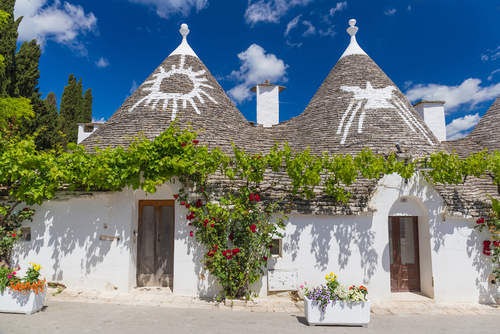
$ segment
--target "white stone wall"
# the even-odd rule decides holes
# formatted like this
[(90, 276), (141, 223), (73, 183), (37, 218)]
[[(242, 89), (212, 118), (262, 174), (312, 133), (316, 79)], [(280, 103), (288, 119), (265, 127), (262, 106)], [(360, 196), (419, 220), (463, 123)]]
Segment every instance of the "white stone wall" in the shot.
[[(268, 259), (268, 269), (298, 269), (299, 285), (306, 281), (310, 287), (324, 283), (324, 276), (332, 271), (336, 273), (341, 283), (367, 286), (371, 300), (389, 300), (391, 296), (388, 236), (388, 217), (392, 215), (419, 216), (419, 239), (422, 293), (438, 300), (450, 300), (491, 302), (499, 293), (487, 284), (486, 278), (491, 272), (490, 262), (482, 253), (482, 241), (489, 237), (486, 232), (479, 236), (473, 228), (474, 219), (443, 217), (444, 207), (440, 195), (421, 177), (416, 177), (407, 184), (398, 176), (391, 175), (382, 178), (368, 205), (376, 211), (358, 216), (326, 216), (290, 215), (283, 240), (283, 257)], [(32, 242), (19, 242), (13, 256), (24, 269), (31, 262), (40, 263), (44, 268), (41, 273), (51, 282), (60, 282), (71, 288), (87, 290), (104, 290), (115, 287), (120, 291), (128, 291), (135, 287), (136, 273), (137, 245), (133, 237), (138, 225), (138, 201), (142, 199), (172, 199), (179, 186), (178, 182), (162, 185), (154, 195), (128, 189), (117, 193), (75, 198), (65, 201), (50, 201), (38, 207), (31, 226)], [(206, 251), (188, 234), (192, 230), (187, 224), (185, 208), (175, 205), (174, 294), (196, 296), (214, 296), (221, 288), (205, 270), (200, 262)], [(267, 296), (267, 276), (252, 287), (261, 296)], [(120, 236), (120, 241), (99, 241), (99, 235)], [(400, 202), (401, 197), (408, 200), (404, 203)]]

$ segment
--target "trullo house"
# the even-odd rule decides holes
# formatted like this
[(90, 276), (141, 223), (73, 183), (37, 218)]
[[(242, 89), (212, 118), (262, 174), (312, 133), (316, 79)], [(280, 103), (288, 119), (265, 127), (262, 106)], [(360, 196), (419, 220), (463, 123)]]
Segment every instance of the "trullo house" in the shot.
[[(464, 157), (474, 151), (499, 149), (500, 99), (495, 102), (477, 126), (466, 138), (446, 142), (443, 101), (422, 101), (413, 106), (397, 87), (357, 43), (355, 20), (350, 20), (350, 42), (302, 114), (287, 121), (279, 122), (279, 94), (285, 88), (266, 82), (253, 88), (257, 96), (257, 124), (246, 120), (187, 42), (188, 25), (181, 26), (182, 42), (152, 73), (109, 119), (80, 144), (89, 148), (127, 146), (139, 132), (152, 139), (164, 131), (175, 118), (182, 128), (189, 123), (196, 129), (204, 129), (197, 138), (204, 144), (230, 151), (231, 142), (249, 152), (266, 152), (277, 142), (287, 142), (294, 150), (302, 150), (310, 146), (314, 153), (356, 154), (366, 147), (378, 154), (396, 153), (401, 157), (423, 157), (438, 151), (457, 152)], [(311, 285), (322, 285), (325, 274), (334, 271), (344, 281), (367, 286), (372, 300), (390, 300), (391, 294), (400, 291), (416, 291), (436, 300), (489, 302), (498, 297), (498, 291), (487, 279), (492, 270), (490, 262), (481, 252), (482, 237), (472, 228), (477, 218), (487, 213), (487, 194), (499, 195), (487, 179), (468, 178), (465, 184), (454, 186), (431, 185), (419, 173), (408, 181), (396, 175), (387, 175), (375, 180), (361, 179), (350, 188), (352, 195), (347, 204), (340, 204), (328, 197), (290, 201), (287, 225), (282, 240), (276, 240), (276, 255), (268, 261), (265, 277), (254, 286), (262, 298), (275, 289), (294, 289), (305, 280)], [(62, 192), (38, 208), (33, 223), (28, 223), (31, 238), (17, 244), (14, 257), (22, 267), (32, 260), (42, 265), (48, 281), (60, 282), (73, 289), (129, 291), (144, 284), (169, 286), (176, 295), (213, 296), (220, 290), (199, 262), (205, 251), (190, 239), (186, 216), (187, 210), (172, 199), (181, 185), (173, 180), (162, 185), (153, 196), (140, 190), (125, 189), (120, 192)], [(145, 281), (154, 266), (160, 264), (160, 277)], [(269, 270), (276, 270), (280, 279), (269, 276)], [(152, 248), (156, 240), (161, 240), (160, 247)]]

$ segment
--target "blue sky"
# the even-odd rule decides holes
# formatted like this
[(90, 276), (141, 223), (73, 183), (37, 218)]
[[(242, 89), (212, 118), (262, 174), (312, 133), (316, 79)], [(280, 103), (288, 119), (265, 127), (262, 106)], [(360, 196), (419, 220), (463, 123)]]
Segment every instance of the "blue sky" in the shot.
[(37, 38), (43, 50), (40, 62), (40, 89), (44, 97), (53, 90), (59, 100), (70, 73), (82, 79), (84, 89), (91, 87), (93, 94), (93, 116), (97, 119), (108, 119), (132, 93), (181, 42), (180, 25), (187, 22), (190, 32), (188, 42), (248, 120), (254, 121), (256, 105), (254, 94), (249, 92), (250, 88), (266, 79), (288, 88), (280, 94), (280, 121), (286, 120), (300, 114), (349, 44), (348, 19), (356, 18), (359, 30), (356, 36), (360, 46), (385, 72), (412, 102), (422, 99), (448, 101), (445, 105), (448, 139), (458, 138), (469, 132), (500, 92), (500, 2), (493, 0), (470, 1), (436, 0), (333, 1), (327, 0), (119, 0), (71, 0), (67, 2), (50, 0), (16, 0), (15, 16), (25, 15), (19, 29), (19, 41)]

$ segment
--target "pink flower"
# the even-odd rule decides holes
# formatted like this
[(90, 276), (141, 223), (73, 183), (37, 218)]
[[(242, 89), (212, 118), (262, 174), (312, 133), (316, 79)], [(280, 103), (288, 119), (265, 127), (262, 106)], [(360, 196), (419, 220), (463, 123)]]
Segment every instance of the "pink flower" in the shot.
[(12, 275), (8, 275), (9, 280), (11, 277), (12, 279)]
[(190, 236), (193, 237), (193, 231), (190, 231)]
[(181, 206), (184, 206), (185, 204), (185, 202), (183, 200), (181, 203)]
[(304, 284), (307, 285), (307, 283), (308, 282), (304, 281)]
[(13, 272), (12, 275), (16, 275), (16, 272)]
[(300, 285), (300, 288), (304, 288), (304, 285)]

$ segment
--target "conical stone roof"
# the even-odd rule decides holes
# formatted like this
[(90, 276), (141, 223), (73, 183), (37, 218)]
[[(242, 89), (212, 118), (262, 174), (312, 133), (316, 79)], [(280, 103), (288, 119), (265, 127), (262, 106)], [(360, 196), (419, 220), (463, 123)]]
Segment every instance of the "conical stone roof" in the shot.
[[(109, 120), (100, 127), (90, 136), (81, 143), (88, 147), (105, 147), (128, 146), (133, 138), (141, 134), (147, 138), (152, 139), (161, 133), (177, 118), (180, 128), (190, 125), (197, 129), (205, 129), (199, 135), (201, 140), (213, 147), (217, 146), (230, 149), (231, 139), (238, 145), (244, 146), (244, 138), (252, 137), (248, 132), (254, 129), (234, 105), (216, 80), (186, 42), (185, 34), (180, 46), (158, 66), (155, 70), (120, 107)], [(184, 24), (181, 33), (185, 29), (189, 32)]]
[(500, 95), (494, 102), (479, 122), (467, 137), (466, 137), (475, 142), (479, 145), (492, 151), (496, 150), (500, 150)]
[(301, 149), (308, 145), (321, 152), (326, 151), (333, 153), (356, 153), (367, 147), (378, 153), (387, 154), (396, 150), (395, 143), (399, 143), (402, 149), (407, 152), (413, 152), (417, 156), (427, 155), (442, 148), (440, 143), (407, 99), (397, 87), (366, 53), (358, 46), (354, 36), (357, 28), (351, 20), (348, 31), (351, 35), (351, 44), (339, 61), (335, 65), (302, 114), (290, 120), (287, 125), (291, 133), (290, 139), (301, 137), (301, 142), (295, 148)]

